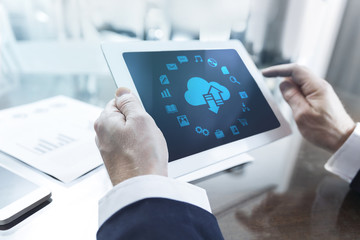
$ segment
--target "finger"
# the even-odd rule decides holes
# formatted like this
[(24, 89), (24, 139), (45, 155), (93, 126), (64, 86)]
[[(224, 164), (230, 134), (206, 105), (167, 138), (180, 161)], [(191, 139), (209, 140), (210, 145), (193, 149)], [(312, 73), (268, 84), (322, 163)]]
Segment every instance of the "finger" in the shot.
[(125, 117), (119, 110), (116, 105), (116, 99), (112, 99), (106, 106), (104, 110), (101, 115), (101, 118), (107, 118), (111, 116), (115, 116), (119, 118), (124, 122), (125, 122)]
[(307, 84), (311, 79), (312, 85), (317, 85), (319, 81), (319, 79), (309, 71), (306, 67), (298, 65), (298, 64), (293, 63), (291, 64), (286, 64), (270, 67), (262, 71), (263, 75), (267, 77), (290, 77), (294, 83), (295, 83), (301, 87), (305, 84)]
[(126, 118), (136, 115), (140, 113), (142, 114), (145, 111), (141, 104), (139, 100), (135, 95), (131, 93), (129, 89), (123, 88), (119, 88), (116, 93), (115, 102), (116, 107), (125, 117)]
[(293, 73), (297, 66), (296, 64), (281, 64), (283, 65), (278, 65), (267, 68), (262, 70), (262, 74), (266, 77), (289, 77), (293, 76)]
[(289, 78), (296, 84), (300, 87), (305, 96), (315, 91), (323, 86), (322, 81), (324, 80), (317, 77), (309, 70), (305, 67), (294, 63), (292, 64), (287, 64), (270, 67), (262, 71), (263, 75), (267, 77), (285, 77)]
[(119, 110), (116, 105), (115, 99), (113, 99), (109, 101), (100, 115), (94, 126), (96, 131), (99, 127), (100, 125), (104, 125), (109, 124), (109, 121), (114, 118), (116, 118), (117, 123), (121, 123), (125, 124), (125, 117)]
[(285, 100), (288, 103), (291, 108), (293, 112), (294, 116), (296, 116), (310, 106), (308, 102), (302, 92), (299, 88), (295, 83), (288, 79), (285, 79), (280, 85), (280, 89)]
[(109, 101), (105, 107), (104, 111), (106, 111), (110, 113), (111, 112), (119, 112), (118, 108), (116, 106), (115, 99), (113, 99)]

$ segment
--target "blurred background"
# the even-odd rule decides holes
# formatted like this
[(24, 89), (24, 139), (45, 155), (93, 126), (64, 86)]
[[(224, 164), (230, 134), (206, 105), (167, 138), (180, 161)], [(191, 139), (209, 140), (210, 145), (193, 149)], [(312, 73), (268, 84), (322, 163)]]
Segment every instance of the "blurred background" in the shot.
[[(308, 66), (319, 75), (328, 79), (333, 85), (350, 92), (359, 92), (360, 86), (357, 76), (360, 69), (355, 65), (360, 62), (359, 43), (360, 30), (357, 23), (357, 13), (360, 8), (360, 1), (353, 0), (180, 0), (27, 0), (0, 0), (0, 101), (0, 107), (16, 105), (21, 101), (26, 102), (44, 98), (49, 95), (64, 94), (102, 106), (113, 94), (115, 86), (112, 82), (99, 46), (102, 41), (170, 40), (175, 41), (197, 40), (206, 41), (221, 41), (231, 39), (238, 39), (244, 44), (259, 68), (279, 63), (296, 62)], [(276, 91), (276, 80), (267, 80), (270, 88)], [(29, 92), (25, 96), (20, 88)]]
[[(259, 68), (281, 63), (296, 62), (306, 66), (332, 84), (355, 120), (360, 120), (359, 96), (360, 88), (360, 29), (359, 24), (360, 0), (100, 0), (0, 0), (0, 109), (7, 108), (59, 95), (64, 95), (102, 107), (113, 97), (116, 88), (100, 48), (100, 43), (106, 41), (186, 41), (190, 40), (221, 41), (236, 39), (242, 42)], [(255, 164), (210, 177), (195, 184), (206, 189), (214, 212), (226, 239), (287, 239), (327, 239), (358, 239), (359, 198), (350, 198), (342, 205), (347, 189), (347, 184), (326, 172), (322, 167), (330, 154), (303, 142), (293, 123), (293, 136), (250, 152), (256, 160)], [(104, 167), (94, 171), (71, 186), (62, 186), (27, 168), (11, 158), (7, 163), (20, 169), (29, 177), (54, 189), (54, 202), (46, 213), (7, 232), (0, 232), (7, 239), (22, 239), (42, 233), (43, 225), (49, 227), (52, 237), (59, 233), (60, 239), (69, 239), (62, 234), (70, 234), (77, 239), (93, 239), (97, 226), (97, 200), (108, 182)], [(285, 117), (291, 122), (292, 118), (289, 107), (283, 101), (278, 86), (281, 79), (265, 79)], [(69, 206), (77, 211), (71, 221), (66, 210)], [(294, 230), (299, 237), (295, 238)]]

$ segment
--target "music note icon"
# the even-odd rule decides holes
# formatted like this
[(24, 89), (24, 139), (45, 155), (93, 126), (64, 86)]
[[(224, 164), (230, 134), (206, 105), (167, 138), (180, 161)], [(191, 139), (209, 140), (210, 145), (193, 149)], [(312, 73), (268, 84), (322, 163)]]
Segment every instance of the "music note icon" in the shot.
[(200, 55), (196, 55), (198, 56), (195, 56), (195, 60), (196, 64), (198, 62), (203, 62), (203, 60), (201, 56)]

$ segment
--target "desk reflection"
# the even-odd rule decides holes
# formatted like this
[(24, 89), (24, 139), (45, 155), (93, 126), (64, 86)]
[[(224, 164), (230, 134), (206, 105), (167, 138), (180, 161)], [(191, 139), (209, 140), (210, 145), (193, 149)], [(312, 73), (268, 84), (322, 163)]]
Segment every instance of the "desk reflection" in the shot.
[(360, 194), (350, 190), (348, 183), (324, 170), (323, 165), (330, 155), (306, 142), (304, 142), (301, 147), (291, 179), (288, 188), (281, 192), (277, 192), (275, 188), (253, 198), (245, 203), (239, 203), (234, 211), (218, 218), (222, 229), (227, 229), (224, 234), (226, 239), (289, 239), (293, 240), (302, 239), (359, 239), (360, 235)]

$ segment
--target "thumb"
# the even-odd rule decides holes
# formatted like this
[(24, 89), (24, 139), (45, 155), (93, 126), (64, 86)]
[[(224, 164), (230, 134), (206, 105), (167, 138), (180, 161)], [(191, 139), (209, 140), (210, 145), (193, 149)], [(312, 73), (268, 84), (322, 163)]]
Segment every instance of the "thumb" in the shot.
[(289, 105), (293, 111), (293, 115), (296, 116), (304, 110), (304, 108), (310, 107), (309, 106), (309, 104), (306, 99), (297, 85), (290, 80), (284, 80), (280, 85), (280, 89), (285, 100)]
[(131, 93), (130, 89), (124, 88), (122, 87), (116, 90), (115, 105), (120, 112), (121, 113), (125, 116), (125, 119), (140, 114), (138, 113), (142, 113), (145, 111), (142, 106), (139, 100), (135, 95)]

